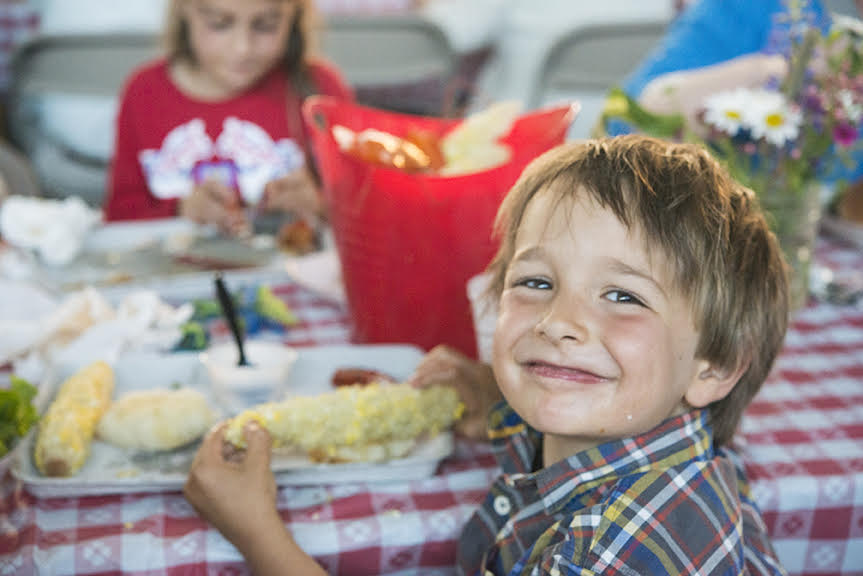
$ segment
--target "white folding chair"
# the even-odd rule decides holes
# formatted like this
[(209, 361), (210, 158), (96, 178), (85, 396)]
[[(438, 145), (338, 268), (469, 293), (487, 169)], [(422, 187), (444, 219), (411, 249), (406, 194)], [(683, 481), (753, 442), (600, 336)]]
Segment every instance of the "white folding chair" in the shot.
[(409, 112), (432, 114), (442, 109), (448, 85), (456, 70), (457, 58), (446, 35), (439, 25), (417, 13), (393, 13), (389, 14), (334, 14), (329, 16), (323, 24), (320, 41), (322, 53), (335, 64), (357, 92), (358, 100), (367, 104)]
[(20, 47), (13, 56), (7, 120), (10, 137), (30, 159), (45, 195), (62, 197), (76, 194), (94, 205), (99, 205), (104, 194), (107, 169), (113, 150), (114, 122), (121, 86), (133, 68), (159, 54), (158, 37), (162, 29), (167, 0), (125, 0), (119, 9), (112, 0), (28, 0), (40, 16), (39, 34)]
[(7, 118), (10, 137), (30, 159), (44, 193), (49, 196), (62, 197), (76, 194), (93, 205), (100, 205), (105, 191), (107, 168), (113, 152), (114, 125), (119, 93), (123, 83), (134, 67), (155, 57), (159, 52), (157, 37), (149, 33), (110, 33), (88, 32), (77, 34), (42, 35), (23, 45), (13, 58)]
[(531, 107), (538, 107), (565, 100), (578, 100), (581, 104), (581, 110), (569, 133), (570, 138), (587, 138), (600, 115), (603, 103), (608, 90), (622, 81), (650, 51), (665, 32), (668, 21), (663, 19), (618, 23), (595, 23), (575, 28), (563, 35), (552, 45), (540, 67), (539, 77), (531, 99)]

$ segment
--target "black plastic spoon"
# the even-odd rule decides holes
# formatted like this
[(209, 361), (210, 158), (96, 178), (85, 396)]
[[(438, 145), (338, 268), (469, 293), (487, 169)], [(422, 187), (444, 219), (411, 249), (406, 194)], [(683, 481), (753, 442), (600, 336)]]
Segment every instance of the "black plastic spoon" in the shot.
[(230, 293), (228, 291), (221, 273), (215, 275), (215, 283), (217, 299), (220, 305), (223, 314), (226, 319), (238, 349), (239, 357), (238, 362), (238, 366), (249, 366), (250, 364), (245, 356), (243, 338), (239, 323)]

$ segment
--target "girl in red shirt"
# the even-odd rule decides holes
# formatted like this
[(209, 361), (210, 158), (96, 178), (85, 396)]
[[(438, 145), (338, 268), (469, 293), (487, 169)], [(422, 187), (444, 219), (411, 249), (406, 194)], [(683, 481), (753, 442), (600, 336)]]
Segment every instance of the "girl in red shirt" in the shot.
[(167, 56), (136, 69), (124, 87), (116, 128), (115, 148), (105, 209), (106, 220), (144, 219), (182, 216), (200, 223), (213, 224), (234, 235), (249, 228), (242, 204), (258, 206), (261, 210), (291, 212), (311, 220), (322, 210), (301, 109), (303, 99), (314, 92), (352, 100), (353, 94), (336, 69), (326, 63), (308, 58), (308, 46), (312, 0), (171, 0), (166, 31)]

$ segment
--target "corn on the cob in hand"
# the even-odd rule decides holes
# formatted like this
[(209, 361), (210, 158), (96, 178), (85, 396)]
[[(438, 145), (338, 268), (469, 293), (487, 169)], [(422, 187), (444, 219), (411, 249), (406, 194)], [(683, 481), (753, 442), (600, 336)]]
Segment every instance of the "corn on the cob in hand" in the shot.
[(34, 454), (35, 465), (41, 473), (48, 476), (69, 476), (74, 474), (82, 467), (89, 455), (91, 443), (99, 420), (109, 405), (114, 387), (114, 378), (113, 371), (107, 363), (99, 361), (87, 366), (63, 382), (53, 402), (40, 421)]
[(323, 462), (356, 461), (375, 461), (405, 456), (421, 436), (432, 435), (449, 428), (462, 414), (464, 407), (454, 389), (447, 387), (414, 388), (407, 384), (383, 385), (375, 383), (365, 386), (347, 386), (318, 396), (294, 397), (280, 403), (263, 404), (241, 413), (232, 419), (225, 433), (227, 441), (239, 447), (244, 447), (242, 428), (253, 419), (270, 432), (274, 448), (289, 447), (303, 451), (313, 460)]

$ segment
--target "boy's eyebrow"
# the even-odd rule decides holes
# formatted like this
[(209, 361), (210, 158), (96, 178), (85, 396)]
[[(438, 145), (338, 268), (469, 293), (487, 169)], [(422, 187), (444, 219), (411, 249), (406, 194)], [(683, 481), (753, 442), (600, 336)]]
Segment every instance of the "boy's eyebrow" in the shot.
[(612, 271), (620, 274), (637, 277), (645, 280), (653, 285), (661, 292), (664, 297), (668, 297), (667, 293), (661, 284), (648, 272), (632, 266), (616, 258), (611, 258), (609, 261), (609, 265)]
[(518, 252), (513, 255), (512, 261), (523, 261), (541, 258), (540, 257), (544, 254), (544, 250), (541, 246), (535, 245)]

